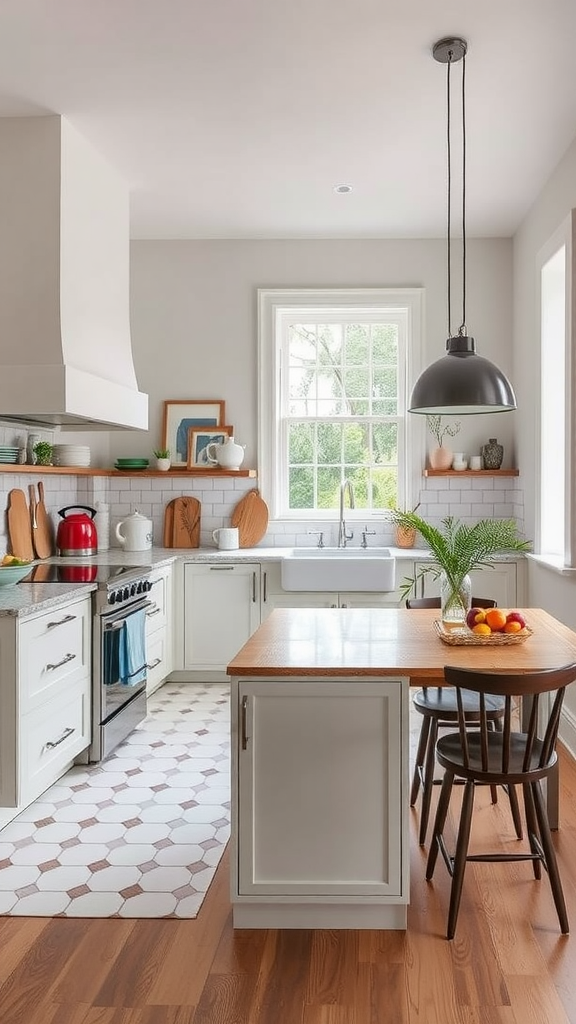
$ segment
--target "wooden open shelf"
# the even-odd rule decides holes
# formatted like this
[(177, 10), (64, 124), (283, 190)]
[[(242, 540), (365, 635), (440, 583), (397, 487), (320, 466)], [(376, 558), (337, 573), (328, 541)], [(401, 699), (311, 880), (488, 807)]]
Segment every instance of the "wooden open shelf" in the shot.
[(515, 477), (519, 475), (519, 469), (479, 470), (438, 470), (427, 468), (423, 472), (424, 477), (439, 476), (462, 477), (468, 476), (475, 477), (491, 477), (495, 476), (506, 477)]
[(131, 476), (146, 477), (197, 477), (256, 477), (258, 472), (254, 469), (227, 470), (223, 469), (196, 469), (190, 470), (186, 468), (161, 471), (152, 469), (123, 471), (110, 468), (86, 467), (61, 467), (21, 464), (0, 464), (0, 472), (18, 473), (40, 475), (76, 475), (80, 476), (127, 477)]

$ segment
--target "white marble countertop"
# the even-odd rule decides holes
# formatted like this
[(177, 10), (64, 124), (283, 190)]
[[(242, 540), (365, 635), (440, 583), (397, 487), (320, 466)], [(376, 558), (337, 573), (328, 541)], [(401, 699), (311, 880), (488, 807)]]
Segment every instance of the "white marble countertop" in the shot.
[[(62, 558), (55, 556), (45, 561), (69, 566), (90, 564), (109, 565), (121, 565), (149, 568), (159, 567), (180, 560), (200, 562), (216, 561), (253, 562), (277, 561), (288, 555), (292, 548), (270, 547), (245, 548), (231, 551), (221, 551), (212, 547), (169, 549), (157, 547), (145, 551), (127, 552), (120, 548), (113, 547), (90, 558)], [(73, 598), (83, 596), (97, 589), (95, 583), (39, 583), (20, 583), (14, 586), (0, 587), (0, 615), (11, 615), (21, 617), (62, 604)], [(427, 560), (431, 557), (428, 549), (418, 548), (408, 549), (389, 547), (391, 554), (398, 560)], [(504, 561), (517, 560), (523, 556), (513, 552), (494, 556), (493, 561)], [(359, 552), (369, 554), (370, 548)]]

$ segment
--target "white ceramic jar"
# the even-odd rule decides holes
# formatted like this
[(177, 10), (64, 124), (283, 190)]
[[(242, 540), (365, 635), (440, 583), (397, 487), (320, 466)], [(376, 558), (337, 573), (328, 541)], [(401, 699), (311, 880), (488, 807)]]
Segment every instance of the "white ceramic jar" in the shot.
[(153, 533), (153, 522), (135, 510), (135, 512), (117, 525), (115, 533), (117, 539), (125, 551), (138, 551), (147, 550), (152, 547)]
[(221, 468), (229, 470), (238, 470), (243, 462), (245, 451), (245, 446), (236, 443), (234, 437), (230, 436), (221, 444), (213, 442), (207, 445), (206, 450), (206, 454), (209, 462), (214, 465), (219, 465)]

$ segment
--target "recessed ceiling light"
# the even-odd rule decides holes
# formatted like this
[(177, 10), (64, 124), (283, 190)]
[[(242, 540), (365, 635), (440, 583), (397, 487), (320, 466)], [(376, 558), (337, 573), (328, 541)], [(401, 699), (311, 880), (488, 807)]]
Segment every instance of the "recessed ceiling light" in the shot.
[(349, 184), (342, 183), (334, 187), (334, 191), (338, 194), (345, 194), (349, 193), (353, 191), (353, 187)]

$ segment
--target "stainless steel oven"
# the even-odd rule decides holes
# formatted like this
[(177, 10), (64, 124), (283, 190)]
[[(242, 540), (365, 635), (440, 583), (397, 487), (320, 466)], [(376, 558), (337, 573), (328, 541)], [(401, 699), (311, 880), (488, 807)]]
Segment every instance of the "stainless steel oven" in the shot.
[(117, 571), (105, 583), (100, 584), (95, 594), (95, 610), (93, 630), (93, 719), (92, 742), (89, 752), (89, 761), (96, 762), (106, 757), (146, 717), (146, 687), (147, 675), (146, 646), (146, 616), (153, 603), (147, 597), (151, 588), (145, 569), (131, 569), (116, 567)]

